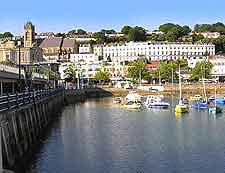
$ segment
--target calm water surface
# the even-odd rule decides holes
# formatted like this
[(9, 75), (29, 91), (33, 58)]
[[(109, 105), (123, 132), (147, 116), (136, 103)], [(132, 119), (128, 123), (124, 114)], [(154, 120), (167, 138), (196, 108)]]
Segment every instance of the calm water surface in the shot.
[(143, 110), (139, 112), (129, 112), (120, 107), (112, 104), (112, 99), (104, 99), (100, 100), (95, 100), (65, 107), (62, 114), (54, 124), (50, 134), (43, 142), (44, 144), (33, 160), (31, 165), (27, 170), (28, 172), (43, 173), (165, 173), (213, 173), (211, 172), (220, 173), (225, 172), (225, 118), (223, 114), (216, 117), (211, 115), (206, 111), (191, 110), (190, 113), (183, 116), (175, 116), (174, 109), (168, 110)]

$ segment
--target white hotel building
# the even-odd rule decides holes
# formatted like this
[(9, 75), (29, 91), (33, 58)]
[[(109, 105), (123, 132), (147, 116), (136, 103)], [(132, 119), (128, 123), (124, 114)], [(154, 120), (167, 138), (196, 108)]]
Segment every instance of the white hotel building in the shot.
[(109, 57), (110, 57), (112, 61), (132, 61), (138, 59), (136, 58), (144, 57), (150, 60), (166, 60), (184, 58), (188, 59), (192, 57), (198, 57), (203, 56), (207, 51), (209, 55), (215, 55), (215, 45), (211, 44), (206, 44), (194, 43), (196, 44), (188, 43), (176, 43), (156, 42), (130, 42), (128, 43), (120, 44), (96, 45), (93, 49), (96, 56), (103, 56), (105, 60)]

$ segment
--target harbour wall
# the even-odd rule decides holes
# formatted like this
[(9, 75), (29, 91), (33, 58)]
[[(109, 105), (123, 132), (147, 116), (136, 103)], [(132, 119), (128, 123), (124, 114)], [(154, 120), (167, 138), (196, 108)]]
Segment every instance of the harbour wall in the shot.
[(18, 106), (13, 109), (10, 109), (1, 113), (0, 112), (1, 124), (1, 139), (2, 157), (3, 167), (11, 170), (15, 170), (18, 165), (22, 162), (20, 161), (26, 158), (27, 160), (27, 156), (32, 155), (33, 150), (34, 146), (40, 143), (40, 138), (44, 135), (47, 128), (51, 128), (50, 123), (57, 117), (59, 113), (62, 109), (64, 105), (69, 104), (73, 104), (79, 102), (85, 101), (86, 99), (93, 98), (109, 97), (113, 95), (109, 92), (99, 88), (89, 88), (91, 89), (71, 90), (63, 90), (63, 91), (47, 97), (43, 97), (42, 99), (28, 99), (28, 104), (22, 106)]

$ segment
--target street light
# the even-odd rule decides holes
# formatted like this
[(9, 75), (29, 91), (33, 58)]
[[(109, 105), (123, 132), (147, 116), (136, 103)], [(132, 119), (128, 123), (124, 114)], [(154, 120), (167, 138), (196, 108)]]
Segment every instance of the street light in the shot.
[(20, 51), (21, 47), (21, 41), (18, 41), (19, 55), (19, 92), (21, 92), (21, 51), (20, 53), (21, 49)]

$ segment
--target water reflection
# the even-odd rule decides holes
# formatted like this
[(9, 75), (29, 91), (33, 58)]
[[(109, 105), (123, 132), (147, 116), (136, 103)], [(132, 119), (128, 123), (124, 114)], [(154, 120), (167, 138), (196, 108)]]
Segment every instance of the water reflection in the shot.
[(104, 172), (111, 173), (119, 172), (128, 173), (135, 173), (140, 172), (144, 173), (155, 172), (165, 172), (169, 173), (180, 172), (184, 173), (189, 172), (203, 173), (220, 172), (224, 172), (225, 163), (224, 160), (224, 154), (225, 138), (224, 134), (225, 128), (225, 121), (224, 114), (219, 114), (214, 117), (206, 111), (190, 109), (190, 112), (186, 114), (175, 114), (174, 108), (167, 110), (145, 109), (138, 111), (127, 111), (121, 105), (112, 104), (112, 99), (102, 99), (98, 100), (91, 100), (81, 104), (67, 106), (64, 110), (61, 117), (55, 124), (49, 138), (44, 141), (44, 145), (40, 152), (32, 162), (31, 168), (26, 168), (30, 172), (47, 173), (51, 172), (58, 173), (75, 173), (73, 172), (98, 173)]

